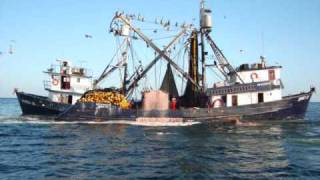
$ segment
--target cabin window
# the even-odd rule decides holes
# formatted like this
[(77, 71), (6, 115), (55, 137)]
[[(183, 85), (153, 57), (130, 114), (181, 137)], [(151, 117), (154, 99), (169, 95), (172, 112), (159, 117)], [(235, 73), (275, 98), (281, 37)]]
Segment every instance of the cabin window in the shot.
[(61, 93), (58, 97), (58, 102), (63, 103), (63, 95)]
[(269, 80), (275, 80), (275, 70), (271, 69), (273, 70), (269, 70)]
[(68, 104), (72, 104), (72, 95), (69, 95), (68, 98)]
[(227, 96), (225, 95), (220, 98), (223, 100), (223, 101), (226, 106), (227, 100)]
[(232, 98), (232, 106), (238, 106), (238, 99), (237, 95), (233, 95)]
[(61, 89), (70, 89), (70, 78), (65, 76), (61, 76)]
[(80, 83), (80, 78), (77, 78), (77, 82)]
[(258, 103), (263, 103), (264, 101), (264, 94), (262, 93), (258, 93)]

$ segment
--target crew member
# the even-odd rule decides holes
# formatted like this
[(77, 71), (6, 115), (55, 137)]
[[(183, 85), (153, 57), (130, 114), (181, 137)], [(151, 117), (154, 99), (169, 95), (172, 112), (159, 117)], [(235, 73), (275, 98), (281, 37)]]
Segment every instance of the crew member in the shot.
[(177, 103), (176, 98), (172, 98), (171, 103), (171, 110), (175, 111), (176, 109)]

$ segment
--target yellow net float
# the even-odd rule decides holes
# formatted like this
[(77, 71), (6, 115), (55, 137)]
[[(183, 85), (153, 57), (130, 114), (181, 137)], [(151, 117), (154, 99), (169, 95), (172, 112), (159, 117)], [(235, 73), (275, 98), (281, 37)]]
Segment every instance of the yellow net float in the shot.
[(84, 94), (83, 97), (81, 97), (79, 101), (81, 102), (88, 103), (93, 103), (110, 104), (115, 105), (121, 107), (122, 109), (126, 109), (130, 108), (130, 104), (124, 95), (116, 91), (109, 92), (96, 90), (97, 91), (90, 91)]

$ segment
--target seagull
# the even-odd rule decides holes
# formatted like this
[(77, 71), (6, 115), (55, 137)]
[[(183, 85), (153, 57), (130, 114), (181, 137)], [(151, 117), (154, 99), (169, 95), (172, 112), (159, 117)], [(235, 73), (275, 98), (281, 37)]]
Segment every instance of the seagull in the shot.
[(85, 33), (85, 38), (92, 38), (92, 35), (86, 34)]
[(14, 52), (12, 45), (10, 45), (8, 53), (12, 55)]

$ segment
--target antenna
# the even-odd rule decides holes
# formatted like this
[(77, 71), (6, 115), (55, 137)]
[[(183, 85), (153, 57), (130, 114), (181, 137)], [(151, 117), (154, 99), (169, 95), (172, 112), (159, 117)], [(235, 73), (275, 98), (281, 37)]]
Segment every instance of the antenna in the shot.
[(200, 8), (203, 9), (204, 9), (205, 5), (205, 0), (200, 0)]

